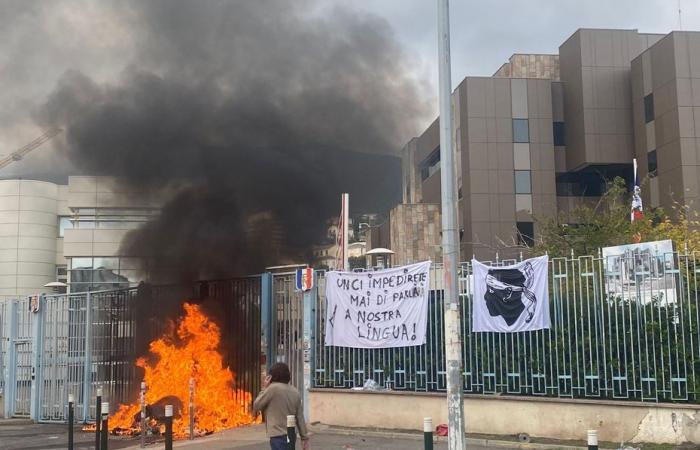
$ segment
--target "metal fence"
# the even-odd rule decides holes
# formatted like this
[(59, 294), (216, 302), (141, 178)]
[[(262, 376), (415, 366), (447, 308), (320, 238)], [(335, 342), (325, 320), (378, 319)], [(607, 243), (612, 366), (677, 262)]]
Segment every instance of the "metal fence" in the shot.
[(222, 350), (225, 361), (235, 374), (235, 387), (256, 396), (260, 386), (260, 320), (261, 282), (259, 276), (201, 283), (191, 286), (142, 287), (122, 290), (41, 296), (37, 308), (32, 309), (32, 298), (0, 301), (0, 370), (5, 403), (3, 412), (6, 417), (30, 417), (42, 422), (66, 420), (68, 394), (75, 397), (76, 421), (92, 421), (95, 417), (94, 401), (97, 387), (103, 388), (103, 399), (114, 406), (136, 400), (141, 375), (134, 364), (137, 357), (147, 354), (149, 342), (162, 334), (169, 319), (179, 317), (182, 302), (188, 300), (206, 304), (214, 312), (222, 331)]
[[(605, 260), (601, 255), (551, 259), (549, 269), (549, 304), (552, 323), (551, 329), (509, 334), (471, 332), (472, 297), (471, 263), (461, 263), (459, 281), (463, 339), (463, 389), (465, 393), (527, 395), (578, 398), (626, 399), (646, 401), (697, 402), (700, 395), (700, 311), (698, 307), (698, 284), (700, 265), (696, 254), (646, 254), (626, 254)], [(427, 343), (421, 346), (386, 349), (354, 349), (323, 346), (325, 317), (324, 278), (322, 272), (318, 277), (318, 294), (314, 315), (315, 335), (319, 337), (313, 344), (313, 386), (317, 388), (350, 388), (362, 386), (368, 378), (392, 390), (417, 391), (442, 391), (446, 389), (444, 347), (442, 269), (437, 264), (432, 268)], [(515, 261), (500, 261), (491, 265), (506, 265)]]

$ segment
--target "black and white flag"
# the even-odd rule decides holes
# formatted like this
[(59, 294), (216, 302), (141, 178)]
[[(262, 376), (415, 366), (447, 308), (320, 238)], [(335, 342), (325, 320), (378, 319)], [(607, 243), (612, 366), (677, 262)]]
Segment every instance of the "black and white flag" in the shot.
[(473, 275), (473, 301), (472, 332), (515, 332), (536, 330), (550, 328), (550, 318), (548, 300), (548, 255), (529, 259), (514, 265), (494, 267), (485, 265), (472, 259)]

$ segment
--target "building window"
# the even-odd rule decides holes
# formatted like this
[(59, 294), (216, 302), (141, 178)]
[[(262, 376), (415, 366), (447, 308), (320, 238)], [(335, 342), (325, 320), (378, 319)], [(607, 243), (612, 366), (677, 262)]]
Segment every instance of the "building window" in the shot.
[(531, 172), (527, 170), (515, 170), (515, 194), (531, 194)]
[(420, 164), (421, 172), (421, 176), (422, 182), (428, 178), (440, 169), (440, 148), (438, 147)]
[(653, 92), (644, 97), (644, 104), (645, 122), (648, 123), (655, 119), (654, 112), (654, 107)]
[(65, 231), (67, 229), (72, 229), (73, 227), (73, 222), (71, 221), (71, 217), (67, 216), (60, 216), (59, 218), (58, 229), (58, 237), (64, 237)]
[(65, 265), (57, 265), (56, 268), (56, 281), (67, 283), (68, 280), (67, 275), (67, 266)]
[(71, 228), (82, 229), (93, 229), (97, 228), (108, 229), (134, 229), (138, 228), (144, 223), (150, 220), (160, 212), (156, 209), (146, 208), (141, 209), (99, 208), (78, 208), (74, 210), (74, 216), (70, 217)]
[(559, 121), (557, 122), (553, 122), (553, 140), (554, 146), (565, 146), (565, 123)]
[(529, 143), (529, 123), (528, 119), (513, 119), (513, 142), (518, 143)]
[(141, 270), (137, 269), (138, 264), (134, 262), (132, 258), (107, 257), (81, 258), (69, 258), (68, 272), (70, 273), (70, 292), (80, 292), (126, 288), (135, 286), (143, 279)]
[(648, 172), (650, 179), (651, 177), (655, 177), (658, 175), (657, 156), (657, 150), (653, 150), (647, 154), (648, 162)]
[(519, 245), (530, 247), (534, 244), (534, 222), (516, 222), (516, 224), (518, 235), (518, 241)]

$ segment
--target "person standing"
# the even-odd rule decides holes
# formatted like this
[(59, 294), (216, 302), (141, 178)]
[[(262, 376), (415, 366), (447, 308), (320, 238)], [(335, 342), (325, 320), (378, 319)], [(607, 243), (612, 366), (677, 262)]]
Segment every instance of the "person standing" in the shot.
[(267, 434), (269, 438), (271, 450), (287, 450), (287, 415), (294, 415), (304, 450), (309, 450), (309, 438), (303, 411), (301, 396), (297, 390), (289, 384), (291, 377), (289, 367), (283, 363), (277, 363), (272, 366), (268, 375), (263, 382), (263, 389), (254, 401), (253, 408), (255, 412), (259, 411), (263, 413)]

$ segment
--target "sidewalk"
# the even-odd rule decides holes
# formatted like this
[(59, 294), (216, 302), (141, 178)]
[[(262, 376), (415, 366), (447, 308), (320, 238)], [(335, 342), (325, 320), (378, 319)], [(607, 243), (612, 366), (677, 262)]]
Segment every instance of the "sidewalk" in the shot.
[[(316, 425), (311, 427), (311, 449), (316, 450), (420, 450), (424, 449), (422, 433), (402, 431), (353, 429)], [(58, 450), (67, 448), (67, 426), (59, 424), (36, 424), (26, 420), (0, 419), (0, 450)], [(181, 440), (174, 443), (175, 449), (190, 450), (220, 450), (229, 449), (252, 450), (268, 450), (269, 446), (265, 431), (264, 424), (233, 429), (191, 441)], [(582, 442), (562, 442), (540, 439), (535, 442), (524, 444), (515, 441), (516, 437), (498, 436), (472, 436), (467, 437), (468, 450), (509, 449), (577, 450), (586, 448)], [(109, 443), (109, 450), (135, 450), (140, 449), (138, 438), (110, 436)], [(94, 434), (82, 432), (77, 426), (74, 433), (75, 439), (74, 450), (94, 450)], [(163, 441), (149, 436), (149, 442), (145, 448), (159, 450), (164, 448)], [(434, 449), (439, 450), (447, 450), (446, 438), (436, 438)], [(652, 446), (656, 449), (673, 448), (672, 446)], [(617, 446), (603, 445), (602, 448), (617, 448)]]
[[(409, 436), (397, 437), (388, 435), (384, 436), (375, 435), (371, 436), (346, 434), (340, 434), (329, 431), (320, 431), (313, 434), (311, 438), (311, 450), (368, 450), (372, 449), (393, 450), (423, 449), (423, 441), (416, 438), (420, 436)], [(269, 444), (265, 432), (264, 424), (250, 427), (244, 427), (226, 431), (192, 441), (178, 441), (174, 442), (174, 448), (186, 450), (220, 450), (229, 449), (252, 450), (269, 450)], [(444, 442), (435, 444), (435, 450), (446, 450), (447, 446)], [(128, 447), (121, 447), (125, 450), (135, 450), (141, 448), (136, 445)], [(148, 448), (159, 449), (163, 448), (163, 443), (146, 447)], [(301, 445), (297, 442), (297, 448), (301, 450)], [(475, 447), (476, 450), (484, 450), (479, 447)]]

